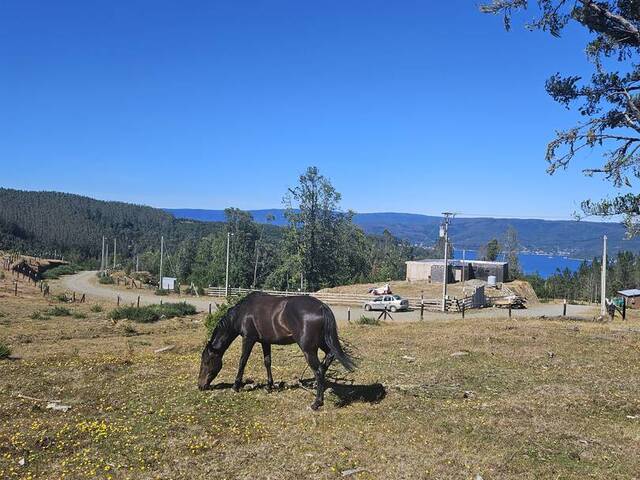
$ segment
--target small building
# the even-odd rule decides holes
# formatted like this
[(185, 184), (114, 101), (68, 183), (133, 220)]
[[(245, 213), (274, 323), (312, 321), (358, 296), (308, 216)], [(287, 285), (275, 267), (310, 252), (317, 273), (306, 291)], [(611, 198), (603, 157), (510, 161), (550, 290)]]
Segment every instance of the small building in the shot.
[(174, 290), (176, 284), (177, 278), (173, 277), (164, 277), (163, 275), (162, 280), (161, 290)]
[[(487, 261), (475, 260), (459, 260), (453, 259), (447, 261), (448, 272), (447, 273), (447, 282), (452, 283), (474, 279), (478, 279), (488, 281), (489, 277), (493, 276), (497, 282), (505, 282), (508, 278), (508, 262)], [(413, 281), (427, 281), (437, 283), (442, 283), (444, 278), (444, 259), (425, 259), (423, 260), (406, 262), (406, 280), (410, 282)]]
[(640, 308), (640, 289), (626, 289), (628, 290), (623, 290), (616, 292), (622, 296), (625, 302), (627, 308)]

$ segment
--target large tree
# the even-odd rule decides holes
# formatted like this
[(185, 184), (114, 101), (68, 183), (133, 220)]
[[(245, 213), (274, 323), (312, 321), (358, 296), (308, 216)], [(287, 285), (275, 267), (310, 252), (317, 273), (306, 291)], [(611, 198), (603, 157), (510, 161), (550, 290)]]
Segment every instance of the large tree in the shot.
[[(558, 38), (569, 22), (575, 22), (588, 30), (591, 36), (586, 48), (587, 56), (592, 63), (594, 71), (590, 79), (584, 79), (579, 76), (555, 74), (546, 81), (546, 89), (552, 98), (565, 106), (576, 105), (583, 119), (572, 127), (556, 133), (555, 138), (548, 144), (546, 156), (551, 174), (566, 167), (573, 159), (591, 149), (602, 155), (602, 162), (583, 169), (586, 175), (602, 175), (617, 188), (633, 186), (640, 176), (640, 0), (613, 0), (603, 1), (581, 0), (540, 0), (533, 2), (526, 0), (495, 0), (480, 7), (483, 12), (503, 15), (506, 28), (510, 28), (513, 15), (533, 4), (539, 13), (527, 28), (544, 30)], [(640, 195), (617, 191), (616, 196), (596, 201), (584, 200), (581, 207), (585, 214), (606, 216), (623, 215), (630, 235), (640, 232)]]

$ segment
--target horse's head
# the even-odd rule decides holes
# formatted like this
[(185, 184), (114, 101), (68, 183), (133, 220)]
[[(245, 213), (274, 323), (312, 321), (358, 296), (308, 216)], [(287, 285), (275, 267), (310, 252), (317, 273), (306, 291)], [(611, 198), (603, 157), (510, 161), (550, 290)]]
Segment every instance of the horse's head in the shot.
[(209, 388), (211, 383), (219, 373), (222, 367), (222, 360), (223, 352), (213, 347), (211, 342), (208, 342), (202, 353), (200, 371), (198, 381), (198, 388), (201, 390), (205, 390)]

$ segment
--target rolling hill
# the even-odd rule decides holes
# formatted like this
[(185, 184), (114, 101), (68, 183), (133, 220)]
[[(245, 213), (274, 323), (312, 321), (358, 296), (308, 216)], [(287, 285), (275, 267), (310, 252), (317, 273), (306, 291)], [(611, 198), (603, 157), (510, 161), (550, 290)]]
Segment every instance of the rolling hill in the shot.
[[(563, 253), (582, 258), (590, 258), (601, 254), (602, 236), (607, 234), (609, 241), (609, 251), (614, 252), (626, 250), (640, 252), (640, 239), (625, 240), (625, 228), (621, 224), (604, 222), (568, 221), (554, 221), (534, 219), (467, 218), (458, 217), (453, 220), (450, 230), (451, 239), (456, 248), (476, 249), (494, 238), (502, 238), (510, 225), (517, 230), (522, 247), (528, 250), (550, 253)], [(437, 238), (441, 217), (416, 214), (398, 213), (363, 213), (355, 215), (354, 220), (368, 234), (381, 234), (385, 229), (397, 237), (421, 245), (433, 245)], [(222, 221), (224, 217), (224, 210), (184, 209), (164, 209), (177, 218), (205, 221)], [(274, 215), (274, 225), (285, 225), (286, 221), (283, 209), (251, 210), (255, 220), (264, 224), (267, 220), (267, 215)]]

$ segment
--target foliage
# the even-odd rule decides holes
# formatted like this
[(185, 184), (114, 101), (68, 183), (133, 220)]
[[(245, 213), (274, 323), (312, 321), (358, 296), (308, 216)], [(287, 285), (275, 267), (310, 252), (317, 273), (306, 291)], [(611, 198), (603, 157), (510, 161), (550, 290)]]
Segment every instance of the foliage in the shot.
[(141, 307), (125, 306), (116, 308), (109, 313), (108, 317), (114, 320), (128, 319), (140, 323), (148, 323), (160, 320), (162, 317), (167, 318), (180, 317), (188, 315), (192, 315), (196, 313), (196, 309), (193, 305), (185, 303), (166, 303), (162, 305), (153, 305)]
[[(596, 258), (589, 262), (583, 262), (575, 272), (569, 270), (559, 271), (544, 280), (539, 274), (527, 275), (525, 279), (530, 282), (539, 298), (565, 298), (572, 301), (598, 302), (600, 298), (601, 258)], [(640, 255), (629, 252), (620, 252), (607, 262), (607, 298), (611, 298), (617, 295), (617, 291), (630, 288), (636, 288), (640, 283)]]
[(166, 296), (170, 294), (169, 290), (159, 288), (154, 291), (154, 294), (158, 296)]
[(74, 312), (72, 315), (73, 318), (76, 319), (86, 319), (87, 317), (87, 315), (85, 313), (81, 312)]
[(54, 306), (46, 311), (46, 314), (53, 316), (71, 316), (72, 314), (71, 310), (65, 307), (59, 306)]
[[(580, 76), (555, 74), (546, 81), (546, 90), (553, 99), (566, 107), (577, 103), (579, 112), (584, 119), (574, 126), (558, 132), (547, 148), (546, 159), (549, 163), (548, 172), (552, 174), (559, 169), (566, 169), (569, 163), (586, 150), (593, 150), (605, 160), (602, 165), (585, 169), (584, 173), (590, 176), (596, 174), (603, 175), (617, 189), (631, 186), (640, 176), (640, 10), (637, 0), (579, 0), (572, 2), (564, 0), (538, 0), (539, 16), (527, 27), (547, 31), (558, 38), (569, 22), (575, 22), (589, 31), (590, 39), (586, 46), (587, 55), (595, 70), (590, 80), (584, 81)], [(605, 216), (623, 214), (630, 235), (640, 232), (640, 195), (628, 193), (600, 201), (585, 200), (582, 204), (584, 214)], [(528, 0), (494, 0), (480, 8), (484, 12), (504, 15), (505, 25), (509, 30), (513, 14), (530, 6)]]
[(108, 275), (102, 275), (104, 276), (100, 276), (98, 282), (101, 284), (109, 285), (111, 284), (115, 284), (114, 278)]
[(34, 320), (48, 320), (50, 317), (47, 316), (38, 311), (36, 311), (32, 313), (29, 318), (33, 319)]
[(509, 265), (509, 275), (510, 279), (516, 279), (523, 275), (519, 262), (518, 254), (521, 250), (517, 231), (511, 226), (509, 226), (505, 234), (503, 242), (503, 248), (506, 260)]
[(12, 352), (9, 346), (4, 343), (5, 342), (0, 342), (0, 360), (8, 358), (11, 354)]
[(380, 325), (380, 321), (375, 317), (369, 317), (361, 314), (360, 318), (355, 320), (355, 323), (359, 325), (363, 325), (378, 326)]
[(57, 266), (45, 271), (42, 276), (45, 279), (58, 279), (62, 275), (69, 275), (77, 273), (79, 270), (79, 266), (72, 264), (68, 265), (61, 265)]
[(99, 304), (95, 304), (90, 307), (90, 311), (96, 313), (102, 312), (103, 311), (103, 307)]
[(481, 259), (488, 261), (496, 261), (501, 251), (501, 247), (497, 239), (494, 238), (487, 243), (481, 250)]

